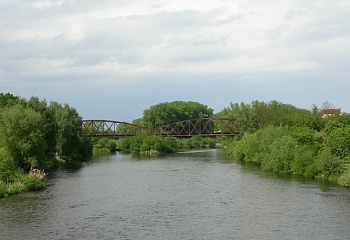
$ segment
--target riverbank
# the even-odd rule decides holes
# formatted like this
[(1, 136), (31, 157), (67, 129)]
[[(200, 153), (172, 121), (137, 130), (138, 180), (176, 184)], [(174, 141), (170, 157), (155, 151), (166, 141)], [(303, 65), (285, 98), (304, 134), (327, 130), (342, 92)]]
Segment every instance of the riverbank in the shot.
[[(250, 163), (254, 163), (260, 165), (262, 170), (270, 171), (281, 174), (286, 174), (299, 175), (310, 178), (322, 179), (328, 181), (335, 182), (343, 186), (350, 187), (350, 179), (349, 158), (344, 154), (340, 154), (348, 150), (340, 145), (341, 141), (335, 142), (331, 132), (318, 132), (305, 127), (271, 126), (259, 130), (253, 133), (247, 133), (240, 139), (226, 142), (227, 152), (234, 160)], [(337, 137), (341, 140), (341, 136)]]
[(46, 180), (47, 173), (41, 170), (35, 169), (31, 169), (29, 173), (28, 174), (24, 174), (19, 172), (14, 175), (5, 182), (4, 181), (0, 181), (0, 198), (2, 198), (13, 195), (17, 194), (24, 191), (37, 191), (46, 188), (45, 180)]

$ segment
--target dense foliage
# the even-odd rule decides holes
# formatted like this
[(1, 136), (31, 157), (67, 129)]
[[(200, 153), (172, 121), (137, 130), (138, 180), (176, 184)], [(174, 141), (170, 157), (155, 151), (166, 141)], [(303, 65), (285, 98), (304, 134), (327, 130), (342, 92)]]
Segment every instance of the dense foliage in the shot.
[[(57, 166), (60, 159), (86, 159), (91, 153), (91, 148), (90, 141), (82, 134), (81, 123), (82, 120), (75, 109), (70, 107), (68, 104), (62, 105), (53, 101), (49, 104), (44, 100), (33, 97), (28, 100), (15, 96), (9, 93), (6, 94), (0, 93), (0, 189), (6, 183), (14, 182), (19, 179), (23, 180), (22, 174), (34, 169), (43, 170)], [(40, 185), (40, 182), (35, 183), (36, 174), (31, 177), (24, 182), (32, 181), (33, 184)], [(34, 189), (38, 187), (29, 187), (23, 186), (27, 189)]]
[(238, 160), (260, 164), (262, 169), (285, 174), (305, 175), (309, 177), (326, 179), (336, 181), (343, 185), (350, 186), (350, 174), (348, 168), (348, 163), (350, 156), (350, 116), (347, 114), (331, 116), (322, 119), (322, 111), (315, 107), (310, 111), (298, 109), (290, 105), (287, 105), (273, 101), (269, 103), (257, 102), (250, 104), (231, 104), (231, 107), (223, 110), (218, 115), (236, 117), (242, 132), (241, 138), (226, 143), (228, 149), (228, 153)]
[(271, 125), (278, 126), (282, 125), (295, 126), (303, 126), (320, 131), (324, 126), (321, 110), (314, 106), (312, 110), (300, 109), (292, 105), (281, 103), (277, 101), (272, 101), (268, 103), (256, 101), (254, 101), (250, 104), (242, 103), (231, 103), (229, 107), (225, 108), (214, 116), (219, 117), (227, 117), (236, 119), (242, 134), (246, 132), (253, 132)]
[(146, 136), (140, 135), (133, 138), (125, 138), (118, 141), (118, 149), (124, 151), (128, 151), (138, 153), (145, 153), (149, 154), (156, 153), (171, 153), (176, 151), (180, 149), (205, 148), (211, 148), (215, 147), (216, 140), (212, 138), (195, 137), (189, 138), (183, 138), (165, 137), (145, 135)]
[(188, 101), (189, 102), (181, 101), (170, 102), (160, 103), (152, 106), (148, 109), (144, 110), (143, 117), (140, 119), (134, 121), (134, 124), (136, 124), (150, 128), (155, 128), (163, 126), (169, 124), (182, 121), (184, 120), (207, 117), (213, 117), (213, 110), (207, 106), (196, 102)]

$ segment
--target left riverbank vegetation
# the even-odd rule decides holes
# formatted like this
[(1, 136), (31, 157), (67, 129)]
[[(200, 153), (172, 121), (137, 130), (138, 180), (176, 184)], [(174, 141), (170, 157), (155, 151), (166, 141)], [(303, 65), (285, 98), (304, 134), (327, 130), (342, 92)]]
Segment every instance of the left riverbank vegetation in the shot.
[(33, 97), (28, 100), (8, 93), (0, 93), (0, 197), (17, 193), (24, 190), (38, 190), (45, 187), (44, 181), (46, 177), (45, 171), (59, 166), (59, 165), (71, 160), (84, 160), (88, 159), (92, 152), (92, 146), (90, 140), (82, 134), (82, 120), (76, 110), (67, 104), (62, 104), (55, 102), (48, 103), (44, 100)]

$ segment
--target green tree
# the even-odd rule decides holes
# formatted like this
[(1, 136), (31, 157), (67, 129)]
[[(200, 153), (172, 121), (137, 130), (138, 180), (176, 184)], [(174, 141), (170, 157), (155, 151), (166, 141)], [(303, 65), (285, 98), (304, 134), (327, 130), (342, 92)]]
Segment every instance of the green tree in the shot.
[(170, 102), (160, 103), (152, 106), (144, 111), (142, 121), (144, 126), (151, 128), (155, 128), (163, 126), (169, 124), (185, 120), (198, 118), (211, 117), (213, 116), (213, 109), (212, 109), (205, 105), (195, 102), (173, 101), (175, 102)]
[(8, 93), (4, 94), (5, 93), (0, 93), (0, 109), (3, 108), (12, 106), (17, 104), (17, 103), (19, 99), (19, 97), (15, 96), (12, 94)]
[(262, 168), (265, 170), (270, 170), (277, 173), (290, 173), (291, 171), (291, 165), (293, 161), (295, 152), (295, 149), (297, 145), (296, 141), (290, 136), (283, 136), (279, 138), (278, 138), (270, 145), (269, 150), (270, 150), (270, 154), (269, 158), (262, 162)]
[(329, 134), (328, 138), (326, 139), (326, 143), (328, 147), (330, 147), (331, 152), (333, 155), (342, 159), (349, 158), (350, 156), (350, 125), (346, 125), (338, 128), (333, 129)]
[(75, 109), (71, 107), (67, 104), (62, 105), (56, 102), (51, 102), (49, 107), (54, 114), (57, 129), (56, 140), (56, 151), (57, 155), (66, 157), (72, 159), (87, 158), (91, 153), (91, 142), (83, 135), (82, 128), (82, 120), (78, 113)]
[(55, 113), (52, 108), (49, 108), (47, 103), (46, 100), (41, 100), (37, 97), (31, 97), (28, 101), (24, 99), (21, 99), (21, 103), (25, 108), (29, 108), (32, 109), (40, 114), (42, 118), (44, 135), (43, 136), (48, 146), (45, 153), (44, 154), (48, 157), (47, 162), (46, 164), (48, 168), (50, 168), (54, 166), (57, 162), (54, 157), (56, 150), (56, 145), (57, 125), (55, 119)]
[(4, 109), (1, 114), (0, 119), (0, 146), (3, 147), (14, 160), (16, 166), (26, 171), (27, 171), (31, 168), (44, 168), (47, 156), (46, 155), (48, 145), (44, 138), (45, 132), (42, 116), (34, 110), (18, 105)]
[(5, 182), (13, 176), (17, 169), (13, 158), (9, 152), (4, 147), (0, 147), (0, 182), (3, 181)]

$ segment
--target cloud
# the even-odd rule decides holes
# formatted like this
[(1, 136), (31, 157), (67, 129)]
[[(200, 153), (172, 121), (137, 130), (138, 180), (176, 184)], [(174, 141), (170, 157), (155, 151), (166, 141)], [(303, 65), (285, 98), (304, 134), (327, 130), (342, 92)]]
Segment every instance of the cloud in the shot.
[(342, 81), (350, 76), (350, 71), (347, 65), (350, 60), (350, 23), (347, 18), (350, 14), (350, 2), (346, 0), (329, 1), (325, 0), (300, 1), (296, 0), (275, 1), (269, 0), (232, 1), (228, 0), (187, 1), (183, 0), (170, 1), (160, 0), (120, 0), (116, 1), (102, 0), (38, 0), (28, 1), (22, 0), (12, 1), (0, 0), (0, 84), (11, 90), (11, 85), (20, 87), (24, 83), (38, 87), (51, 84), (70, 87), (75, 83), (78, 89), (84, 83), (87, 87), (106, 86), (135, 86), (147, 85), (152, 81), (169, 86), (185, 84), (207, 83), (214, 81), (230, 84), (240, 84), (244, 82), (274, 84), (276, 76), (292, 76), (299, 80), (308, 77), (310, 81), (325, 75), (333, 81)]

